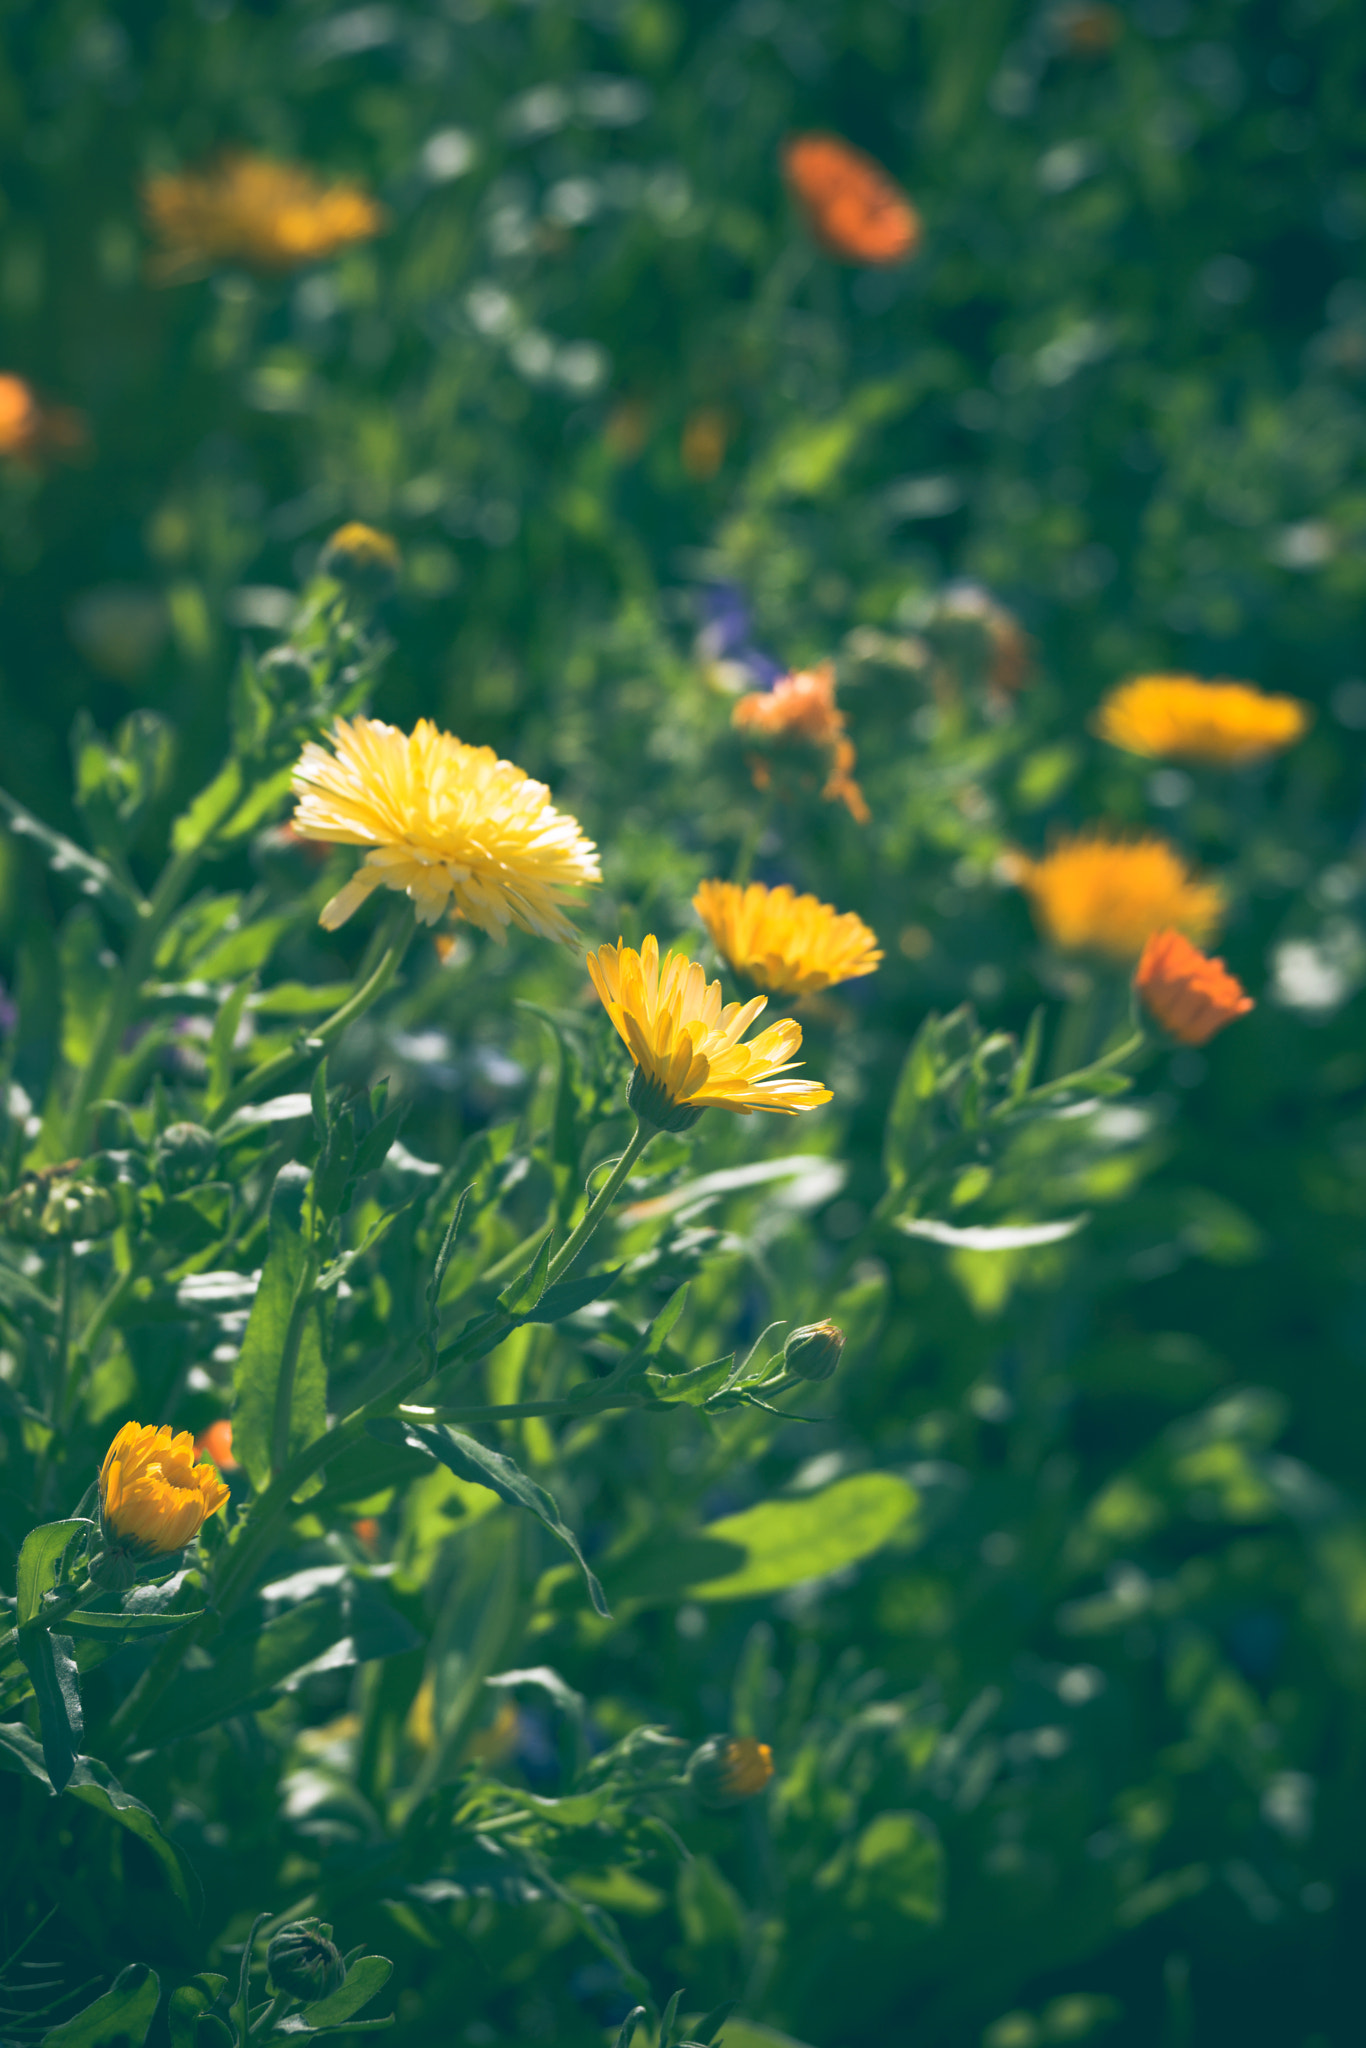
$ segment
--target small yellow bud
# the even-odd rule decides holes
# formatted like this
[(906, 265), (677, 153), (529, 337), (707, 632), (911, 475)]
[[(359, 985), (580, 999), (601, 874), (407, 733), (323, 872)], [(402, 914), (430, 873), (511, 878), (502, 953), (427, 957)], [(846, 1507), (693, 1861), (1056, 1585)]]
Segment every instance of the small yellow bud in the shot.
[(374, 600), (388, 594), (397, 582), (401, 564), (400, 550), (392, 537), (363, 523), (353, 521), (346, 524), (333, 533), (323, 548), (319, 563), (321, 572), (349, 586), (359, 594)]
[(769, 1746), (750, 1738), (714, 1736), (707, 1739), (694, 1753), (688, 1765), (687, 1777), (701, 1804), (715, 1811), (726, 1810), (760, 1794), (773, 1776), (772, 1752)]

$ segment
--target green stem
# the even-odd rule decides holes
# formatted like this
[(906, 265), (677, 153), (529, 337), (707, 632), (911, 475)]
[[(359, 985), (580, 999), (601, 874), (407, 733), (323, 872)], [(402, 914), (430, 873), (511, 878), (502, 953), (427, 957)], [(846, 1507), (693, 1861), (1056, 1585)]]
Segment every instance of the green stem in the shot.
[(60, 1428), (63, 1417), (71, 1347), (71, 1331), (74, 1289), (74, 1260), (71, 1244), (64, 1244), (60, 1256), (60, 1305), (54, 1353), (49, 1418), (55, 1430)]
[(619, 1159), (566, 1242), (550, 1261), (547, 1273), (547, 1286), (553, 1285), (563, 1278), (592, 1239), (634, 1166), (656, 1133), (655, 1129), (638, 1121), (625, 1153)]
[(205, 1119), (209, 1129), (218, 1129), (237, 1109), (261, 1096), (270, 1094), (299, 1067), (310, 1062), (337, 1040), (351, 1022), (367, 1011), (392, 984), (415, 927), (405, 905), (400, 913), (402, 921), (369, 977), (338, 1010), (300, 1043), (280, 1053), (241, 1079)]

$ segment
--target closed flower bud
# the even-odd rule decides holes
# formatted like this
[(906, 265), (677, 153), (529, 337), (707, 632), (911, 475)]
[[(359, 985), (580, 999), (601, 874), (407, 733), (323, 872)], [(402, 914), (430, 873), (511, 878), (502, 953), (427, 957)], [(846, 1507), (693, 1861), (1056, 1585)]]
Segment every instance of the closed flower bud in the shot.
[(687, 1778), (701, 1804), (714, 1811), (724, 1811), (760, 1794), (773, 1776), (772, 1752), (769, 1746), (750, 1738), (714, 1736), (707, 1739), (694, 1753), (688, 1765)]
[(154, 1155), (154, 1166), (159, 1180), (169, 1190), (183, 1189), (205, 1179), (217, 1156), (217, 1141), (211, 1132), (193, 1123), (181, 1122), (169, 1126), (157, 1140)]
[(106, 1454), (99, 1476), (100, 1521), (106, 1549), (103, 1572), (107, 1582), (122, 1570), (115, 1553), (136, 1561), (167, 1555), (183, 1548), (197, 1536), (205, 1521), (227, 1502), (231, 1494), (211, 1463), (195, 1461), (194, 1442), (188, 1431), (174, 1434), (168, 1426), (157, 1428), (130, 1421), (117, 1433)]
[(831, 1378), (838, 1368), (845, 1345), (845, 1333), (834, 1323), (827, 1319), (818, 1323), (799, 1327), (790, 1332), (784, 1347), (784, 1363), (786, 1370), (805, 1380), (819, 1382)]
[(99, 1237), (115, 1229), (120, 1219), (120, 1204), (114, 1191), (95, 1182), (91, 1162), (73, 1160), (25, 1174), (11, 1193), (0, 1204), (0, 1230), (31, 1244), (69, 1243)]
[(314, 1918), (286, 1924), (272, 1938), (267, 1949), (267, 1963), (270, 1980), (276, 1990), (311, 2004), (341, 1988), (346, 1976), (345, 1962), (333, 1941), (331, 1925)]
[(372, 600), (388, 595), (397, 583), (401, 560), (399, 549), (390, 536), (354, 520), (344, 525), (331, 536), (321, 554), (319, 565), (321, 572), (345, 584), (359, 594)]

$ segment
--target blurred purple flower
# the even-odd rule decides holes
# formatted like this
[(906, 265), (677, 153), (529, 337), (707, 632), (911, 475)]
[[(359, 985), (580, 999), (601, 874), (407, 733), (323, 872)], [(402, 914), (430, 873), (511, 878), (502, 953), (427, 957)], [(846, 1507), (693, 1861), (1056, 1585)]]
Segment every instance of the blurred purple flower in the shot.
[(699, 657), (722, 671), (723, 679), (735, 689), (771, 688), (786, 671), (784, 666), (750, 642), (750, 612), (743, 594), (735, 585), (719, 584), (704, 587), (701, 593), (702, 624), (696, 642)]

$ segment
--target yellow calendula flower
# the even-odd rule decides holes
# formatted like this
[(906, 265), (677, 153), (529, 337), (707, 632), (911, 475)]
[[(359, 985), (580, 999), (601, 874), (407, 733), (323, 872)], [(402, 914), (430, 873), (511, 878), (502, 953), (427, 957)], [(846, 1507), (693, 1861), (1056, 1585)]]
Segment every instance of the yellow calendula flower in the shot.
[(194, 1539), (207, 1519), (225, 1505), (231, 1494), (211, 1462), (196, 1463), (194, 1440), (187, 1430), (174, 1435), (169, 1426), (155, 1427), (129, 1421), (119, 1430), (108, 1449), (99, 1476), (101, 1522), (107, 1539), (157, 1555), (178, 1551)]
[(1152, 675), (1136, 678), (1117, 687), (1102, 704), (1095, 720), (1098, 736), (1127, 751), (1152, 758), (1178, 759), (1221, 766), (1238, 766), (1280, 751), (1299, 741), (1313, 719), (1311, 707), (1289, 696), (1267, 694), (1248, 684), (1234, 681), (1209, 682), (1185, 675)]
[(359, 521), (351, 521), (336, 530), (329, 538), (321, 552), (319, 566), (322, 573), (375, 594), (387, 592), (397, 581), (401, 566), (401, 552), (391, 536)]
[(323, 183), (308, 168), (245, 152), (229, 152), (201, 169), (151, 177), (142, 189), (147, 220), (163, 246), (161, 273), (167, 279), (202, 271), (216, 261), (239, 262), (260, 270), (287, 270), (329, 257), (345, 246), (374, 237), (385, 226), (385, 211), (362, 186), (345, 182)]
[(552, 807), (547, 789), (486, 747), (469, 746), (423, 719), (410, 735), (375, 719), (335, 720), (330, 752), (314, 742), (306, 745), (292, 779), (300, 801), (292, 823), (297, 836), (371, 847), (367, 861), (321, 913), (323, 927), (335, 930), (380, 886), (408, 893), (420, 922), (434, 925), (448, 908), (503, 945), (509, 925), (569, 944), (576, 936), (560, 905), (565, 893), (601, 879), (597, 851), (573, 817)]
[(714, 1736), (700, 1746), (689, 1761), (687, 1777), (702, 1804), (716, 1811), (727, 1810), (761, 1794), (775, 1774), (771, 1747), (754, 1739)]
[(844, 981), (874, 972), (883, 958), (874, 933), (853, 913), (840, 914), (810, 894), (798, 896), (787, 884), (772, 889), (758, 882), (742, 887), (715, 879), (702, 882), (692, 903), (717, 948), (732, 969), (771, 994), (807, 997)]
[(745, 1031), (767, 1006), (765, 996), (723, 1007), (720, 981), (708, 985), (702, 965), (672, 950), (661, 963), (657, 938), (648, 936), (639, 953), (623, 944), (602, 946), (587, 962), (593, 985), (636, 1065), (628, 1100), (639, 1119), (660, 1129), (685, 1130), (706, 1107), (722, 1107), (744, 1115), (756, 1110), (790, 1113), (812, 1109), (832, 1099), (829, 1089), (790, 1074), (803, 1034), (794, 1019), (779, 1019), (748, 1044), (741, 1042)]
[(1218, 883), (1197, 878), (1178, 849), (1158, 836), (1124, 839), (1091, 830), (1058, 842), (1040, 862), (1016, 854), (1009, 859), (1009, 877), (1027, 892), (1041, 932), (1054, 944), (1066, 951), (1094, 951), (1122, 961), (1137, 957), (1152, 931), (1170, 927), (1201, 943), (1214, 934), (1225, 911), (1224, 897)]

